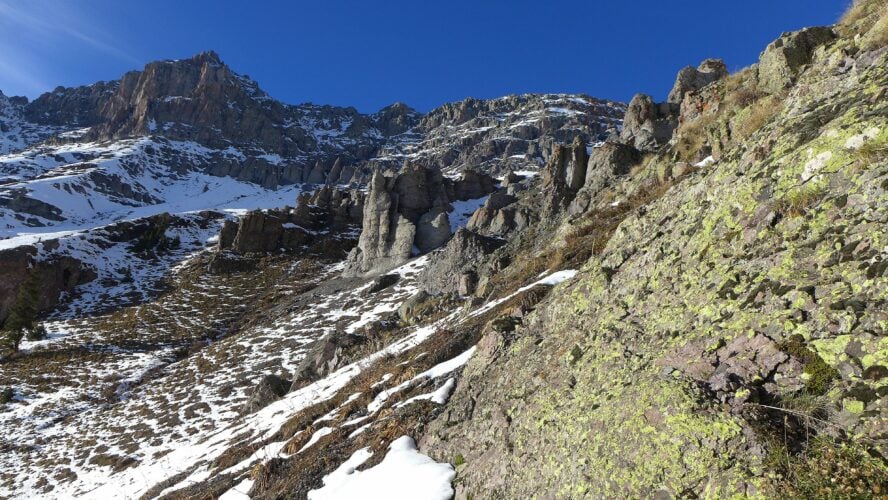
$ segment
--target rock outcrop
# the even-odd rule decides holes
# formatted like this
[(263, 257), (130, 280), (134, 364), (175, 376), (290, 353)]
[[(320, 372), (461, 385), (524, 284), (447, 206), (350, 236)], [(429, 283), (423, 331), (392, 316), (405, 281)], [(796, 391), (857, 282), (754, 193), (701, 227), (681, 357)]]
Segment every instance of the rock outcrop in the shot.
[(720, 59), (706, 59), (696, 68), (689, 66), (682, 69), (678, 74), (672, 89), (668, 95), (667, 102), (679, 104), (681, 103), (686, 93), (698, 90), (711, 83), (727, 76), (728, 72), (724, 62)]
[(654, 151), (670, 140), (678, 122), (679, 105), (671, 102), (655, 103), (650, 96), (643, 94), (636, 94), (631, 101), (626, 112), (620, 137), (621, 141), (632, 146), (641, 151)]
[(419, 281), (426, 291), (438, 293), (457, 293), (463, 296), (471, 295), (474, 291), (478, 281), (479, 267), (483, 265), (486, 258), (498, 248), (505, 244), (504, 240), (481, 235), (461, 227), (443, 248), (436, 254), (420, 276)]
[(55, 240), (48, 240), (37, 245), (27, 245), (0, 251), (0, 325), (8, 316), (9, 312), (16, 300), (19, 289), (31, 273), (36, 273), (40, 291), (40, 302), (37, 308), (42, 312), (48, 312), (58, 304), (63, 293), (71, 294), (78, 285), (92, 281), (96, 276), (95, 272), (87, 267), (78, 259), (68, 256), (60, 256), (54, 255), (45, 259), (39, 258), (41, 251), (52, 251), (59, 243)]
[(241, 411), (242, 414), (254, 413), (282, 397), (289, 392), (292, 382), (275, 375), (263, 375), (259, 382), (253, 390)]
[(641, 153), (632, 146), (615, 142), (605, 142), (593, 147), (588, 160), (584, 184), (570, 203), (568, 210), (569, 215), (580, 215), (590, 208), (597, 195), (604, 189), (621, 177), (628, 175), (632, 166), (639, 164), (641, 160)]
[(296, 369), (293, 381), (290, 387), (290, 391), (296, 390), (331, 373), (349, 362), (351, 351), (365, 343), (367, 339), (363, 336), (338, 332), (334, 332), (317, 341)]
[(225, 221), (219, 236), (218, 247), (219, 251), (230, 251), (241, 255), (255, 253), (283, 251), (293, 251), (307, 247), (321, 240), (332, 239), (344, 241), (353, 240), (362, 218), (364, 195), (360, 190), (343, 190), (325, 185), (312, 193), (304, 192), (300, 194), (295, 208), (284, 207), (279, 209), (259, 210), (250, 211), (236, 221)]
[(834, 39), (836, 35), (832, 28), (826, 27), (811, 27), (797, 31), (782, 34), (779, 38), (767, 46), (760, 56), (758, 67), (758, 78), (759, 88), (772, 93), (778, 93), (794, 83), (803, 67), (811, 62), (813, 53), (816, 48)]
[(466, 172), (458, 181), (443, 177), (439, 170), (411, 164), (395, 175), (387, 175), (381, 172), (375, 173), (371, 180), (364, 207), (362, 228), (358, 245), (350, 254), (345, 272), (345, 276), (359, 276), (387, 271), (407, 261), (411, 256), (438, 248), (451, 237), (451, 228), (448, 213), (452, 208), (449, 202), (466, 199), (466, 196), (479, 197), (488, 193), (495, 187), (491, 177), (475, 172)]
[[(860, 32), (822, 45), (793, 73), (784, 47), (800, 44), (796, 33), (770, 46), (758, 70), (759, 87), (780, 96), (761, 95), (752, 69), (726, 85), (715, 82), (683, 94), (701, 98), (688, 108), (688, 124), (706, 112), (714, 127), (727, 123), (731, 139), (723, 142), (720, 158), (700, 165), (699, 175), (658, 175), (674, 168), (682, 145), (663, 134), (637, 180), (631, 177), (615, 189), (626, 195), (641, 193), (600, 248), (580, 265), (576, 276), (551, 292), (510, 336), (486, 331), (446, 407), (426, 429), (419, 446), (439, 462), (460, 455), (455, 497), (531, 498), (535, 497), (610, 498), (878, 496), (885, 489), (886, 411), (888, 407), (885, 299), (888, 282), (884, 237), (888, 214), (887, 100), (888, 52), (884, 47), (864, 51)], [(626, 144), (645, 151), (646, 141), (636, 142), (640, 121), (627, 116)], [(699, 146), (720, 130), (682, 127)], [(871, 10), (870, 26), (885, 12), (879, 2), (857, 3)], [(654, 195), (641, 189), (649, 179), (660, 186)], [(757, 112), (759, 116), (744, 134), (741, 125)], [(768, 70), (770, 57), (780, 58), (778, 71)], [(622, 165), (613, 147), (610, 161)], [(707, 102), (704, 95), (723, 95)]]
[(570, 146), (556, 146), (542, 174), (543, 191), (545, 195), (545, 203), (543, 207), (544, 216), (561, 212), (572, 200), (585, 182), (588, 159), (587, 146), (581, 138), (577, 136)]
[(507, 189), (494, 192), (477, 211), (473, 213), (467, 224), (468, 229), (480, 234), (496, 236), (503, 236), (513, 231), (520, 230), (527, 227), (533, 222), (539, 219), (538, 215), (526, 206), (515, 204), (518, 199), (513, 195), (509, 194)]

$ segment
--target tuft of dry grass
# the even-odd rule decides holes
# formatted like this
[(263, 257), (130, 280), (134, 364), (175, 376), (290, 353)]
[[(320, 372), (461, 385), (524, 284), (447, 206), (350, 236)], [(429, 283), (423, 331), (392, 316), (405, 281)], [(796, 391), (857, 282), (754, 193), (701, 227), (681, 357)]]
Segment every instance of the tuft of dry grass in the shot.
[(768, 95), (768, 96), (757, 98), (750, 104), (748, 110), (735, 127), (735, 132), (738, 139), (743, 140), (748, 138), (770, 121), (782, 110), (783, 105), (782, 101), (779, 97)]
[(850, 38), (860, 35), (860, 46), (865, 50), (875, 50), (888, 44), (888, 6), (882, 0), (856, 0), (842, 17), (837, 26), (840, 33), (844, 36)]
[(863, 168), (876, 163), (884, 161), (888, 158), (888, 135), (883, 134), (872, 140), (867, 141), (859, 148), (853, 152), (858, 164)]
[(675, 145), (675, 149), (680, 159), (688, 162), (693, 161), (702, 148), (709, 142), (709, 133), (710, 129), (717, 121), (719, 114), (713, 113), (708, 113), (700, 116), (696, 119), (683, 124), (677, 131), (677, 140)]
[(810, 209), (817, 205), (822, 200), (826, 189), (822, 186), (813, 184), (796, 187), (774, 202), (774, 211), (784, 216), (793, 217), (800, 217), (806, 215)]

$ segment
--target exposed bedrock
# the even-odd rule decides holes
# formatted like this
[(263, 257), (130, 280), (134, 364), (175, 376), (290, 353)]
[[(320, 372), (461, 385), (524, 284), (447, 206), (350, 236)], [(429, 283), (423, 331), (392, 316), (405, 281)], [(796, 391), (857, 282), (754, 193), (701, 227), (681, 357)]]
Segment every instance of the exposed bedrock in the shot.
[(371, 180), (364, 208), (362, 229), (357, 247), (350, 253), (345, 274), (351, 276), (369, 275), (389, 270), (405, 262), (413, 255), (428, 252), (446, 243), (451, 238), (451, 227), (448, 213), (453, 209), (449, 202), (481, 198), (495, 189), (494, 180), (485, 174), (471, 171), (464, 172), (459, 180), (443, 177), (439, 170), (411, 164), (404, 167), (400, 173), (393, 175), (376, 172)]
[(81, 261), (69, 256), (55, 256), (45, 259), (38, 259), (41, 250), (50, 251), (58, 245), (58, 240), (49, 240), (39, 244), (41, 248), (33, 245), (27, 245), (0, 251), (0, 323), (6, 320), (12, 307), (16, 300), (20, 288), (32, 272), (36, 273), (40, 292), (39, 310), (46, 313), (58, 304), (63, 292), (71, 294), (77, 285), (93, 280), (97, 276), (93, 270), (83, 265)]
[(310, 246), (322, 240), (336, 240), (346, 243), (355, 239), (355, 232), (361, 223), (364, 200), (364, 194), (358, 190), (344, 190), (328, 186), (324, 186), (311, 193), (303, 192), (297, 200), (297, 206), (277, 209), (250, 211), (236, 221), (230, 220), (225, 222), (220, 233), (218, 247), (222, 251), (229, 251), (241, 255), (245, 254), (296, 250)]

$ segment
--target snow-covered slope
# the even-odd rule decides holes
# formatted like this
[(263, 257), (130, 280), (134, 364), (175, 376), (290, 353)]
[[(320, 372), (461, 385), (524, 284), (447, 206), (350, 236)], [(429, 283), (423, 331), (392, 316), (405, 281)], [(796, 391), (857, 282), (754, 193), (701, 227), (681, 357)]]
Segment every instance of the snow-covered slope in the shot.
[[(198, 171), (221, 158), (236, 161), (244, 155), (233, 148), (213, 150), (192, 142), (178, 142), (160, 138), (143, 137), (103, 143), (73, 143), (55, 147), (43, 146), (0, 157), (0, 174), (9, 180), (0, 187), (0, 239), (51, 232), (82, 230), (108, 224), (115, 221), (140, 218), (164, 212), (181, 213), (204, 210), (225, 210), (242, 211), (247, 209), (276, 207), (294, 203), (300, 189), (296, 186), (268, 189), (256, 184), (224, 176), (216, 176)], [(0, 246), (14, 246), (14, 241), (0, 241)]]

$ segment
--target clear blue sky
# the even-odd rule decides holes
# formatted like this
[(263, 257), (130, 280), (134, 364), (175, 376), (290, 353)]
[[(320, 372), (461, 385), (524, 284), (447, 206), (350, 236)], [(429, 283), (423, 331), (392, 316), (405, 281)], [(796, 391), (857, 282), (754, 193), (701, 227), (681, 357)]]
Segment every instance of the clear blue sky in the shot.
[(664, 99), (678, 69), (708, 57), (722, 57), (732, 71), (753, 63), (766, 44), (782, 32), (810, 25), (834, 23), (851, 0), (537, 0), (422, 0), (400, 1), (370, 0), (240, 0), (0, 0), (0, 90), (7, 94), (33, 97), (58, 85), (71, 86), (118, 78), (124, 71), (139, 69), (150, 60), (182, 58), (212, 48), (237, 72), (250, 75), (271, 95), (285, 102), (351, 105), (366, 113), (400, 100), (422, 111), (470, 96), (484, 98), (524, 92), (579, 92), (627, 102), (636, 91)]

